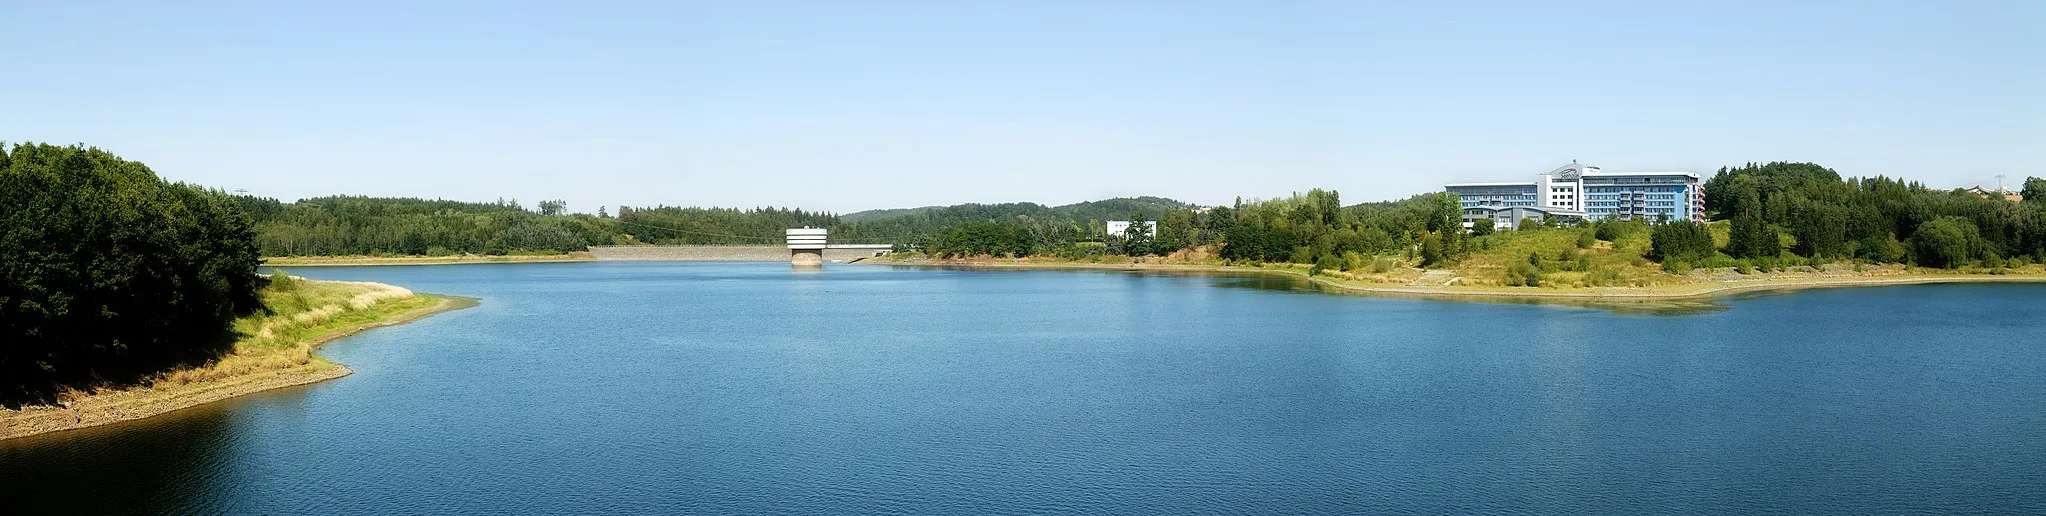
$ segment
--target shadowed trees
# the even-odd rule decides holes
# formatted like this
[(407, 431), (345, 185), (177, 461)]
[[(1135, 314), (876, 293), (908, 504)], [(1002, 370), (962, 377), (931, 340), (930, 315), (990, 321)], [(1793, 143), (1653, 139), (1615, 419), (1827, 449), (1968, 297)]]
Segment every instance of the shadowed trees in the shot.
[(254, 274), (259, 261), (250, 222), (233, 200), (222, 193), (161, 180), (145, 166), (94, 148), (23, 144), (0, 153), (0, 342), (0, 404), (49, 401), (59, 389), (131, 382), (169, 366), (213, 358), (233, 343), (229, 325), (235, 317), (262, 309), (256, 294), (262, 280)]

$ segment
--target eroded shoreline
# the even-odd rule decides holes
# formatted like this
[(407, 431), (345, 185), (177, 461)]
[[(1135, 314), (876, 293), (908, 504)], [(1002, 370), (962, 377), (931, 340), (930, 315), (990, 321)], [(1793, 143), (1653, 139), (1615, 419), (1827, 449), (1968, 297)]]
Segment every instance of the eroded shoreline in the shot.
[[(291, 367), (262, 369), (217, 379), (174, 385), (158, 382), (152, 385), (101, 392), (69, 400), (60, 406), (30, 406), (17, 410), (0, 409), (0, 441), (143, 419), (258, 392), (309, 384), (346, 376), (352, 372), (344, 366), (320, 358)], [(301, 345), (313, 349), (327, 342), (374, 328), (402, 324), (443, 312), (476, 306), (479, 302), (472, 298), (426, 294), (415, 294), (433, 299), (434, 303), (392, 314), (379, 320), (342, 326), (304, 340)]]
[(1830, 288), (1866, 287), (1956, 283), (2046, 283), (2046, 275), (1917, 274), (1762, 278), (1744, 281), (1709, 281), (1659, 289), (1635, 287), (1585, 287), (1566, 290), (1535, 287), (1439, 287), (1356, 284), (1289, 269), (1177, 263), (1126, 263), (1122, 264), (980, 260), (898, 260), (877, 258), (855, 262), (865, 265), (966, 269), (1093, 270), (1208, 273), (1279, 276), (1309, 281), (1317, 286), (1347, 293), (1449, 300), (1491, 301), (1541, 299), (1588, 301), (1697, 301), (1745, 293)]

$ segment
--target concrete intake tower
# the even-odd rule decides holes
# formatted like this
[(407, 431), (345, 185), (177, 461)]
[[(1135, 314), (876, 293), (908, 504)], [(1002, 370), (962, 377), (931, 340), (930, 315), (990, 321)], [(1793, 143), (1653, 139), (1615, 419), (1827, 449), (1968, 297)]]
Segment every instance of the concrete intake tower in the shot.
[(786, 229), (786, 240), (790, 253), (792, 266), (802, 268), (821, 267), (823, 262), (823, 253), (827, 247), (827, 229), (806, 227)]

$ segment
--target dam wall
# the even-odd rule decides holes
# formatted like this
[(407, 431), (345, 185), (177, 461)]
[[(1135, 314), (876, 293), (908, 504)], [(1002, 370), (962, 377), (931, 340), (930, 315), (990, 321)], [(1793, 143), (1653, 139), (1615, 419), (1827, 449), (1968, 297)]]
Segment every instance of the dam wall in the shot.
[[(699, 246), (591, 246), (589, 251), (597, 261), (672, 261), (695, 262), (777, 262), (788, 263), (791, 259), (791, 251), (787, 245), (703, 245)], [(827, 262), (835, 261), (840, 262), (875, 256), (877, 250), (863, 249), (824, 249), (822, 259)]]

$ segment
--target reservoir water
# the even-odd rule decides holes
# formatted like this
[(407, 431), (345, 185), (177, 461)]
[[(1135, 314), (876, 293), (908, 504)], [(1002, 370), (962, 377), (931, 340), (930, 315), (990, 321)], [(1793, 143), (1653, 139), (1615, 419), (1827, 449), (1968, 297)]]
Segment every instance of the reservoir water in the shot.
[(366, 280), (482, 299), (482, 305), (332, 342), (320, 353), (356, 371), (341, 380), (256, 395), (127, 424), (0, 442), (0, 488), (12, 510), (48, 502), (64, 512), (401, 514), (408, 513), (922, 514), (1473, 513), (1520, 514), (1809, 514), (2046, 513), (2046, 285), (1950, 285), (1821, 290), (1726, 301), (1722, 309), (1660, 315), (1552, 305), (1471, 303), (1327, 295), (1303, 291), (1287, 280), (1094, 272), (918, 270), (846, 265), (805, 273), (781, 264), (582, 263), (292, 269), (309, 278)]

